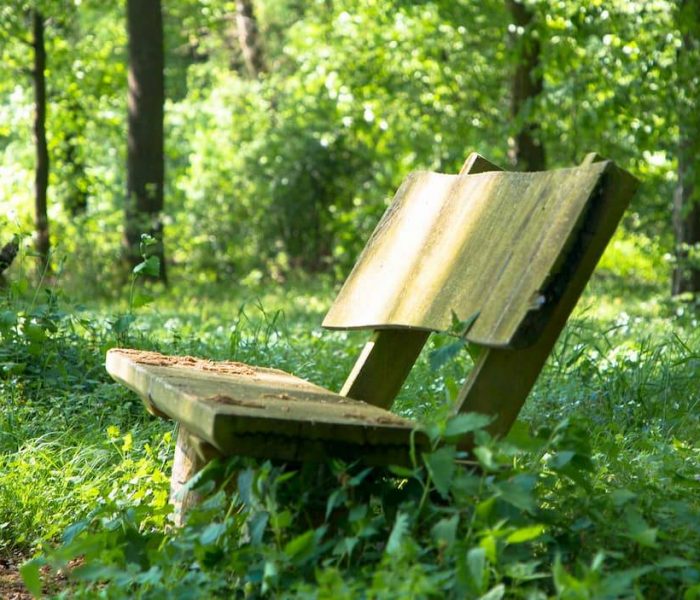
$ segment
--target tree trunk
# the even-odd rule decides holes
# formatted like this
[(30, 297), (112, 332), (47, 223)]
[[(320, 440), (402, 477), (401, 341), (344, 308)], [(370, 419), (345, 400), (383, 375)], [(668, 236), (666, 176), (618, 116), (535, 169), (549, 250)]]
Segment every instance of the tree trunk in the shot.
[(264, 58), (252, 0), (236, 0), (236, 21), (238, 37), (241, 50), (248, 73), (251, 77), (256, 78), (265, 70)]
[(142, 234), (150, 234), (160, 242), (152, 253), (158, 255), (161, 260), (161, 280), (166, 280), (161, 212), (164, 204), (164, 132), (163, 127), (164, 105), (164, 59), (162, 15), (160, 0), (127, 0), (127, 24), (129, 44), (128, 105), (127, 195), (125, 217), (125, 255), (130, 267), (140, 262), (140, 243)]
[(539, 138), (539, 124), (532, 119), (533, 106), (543, 89), (543, 78), (540, 68), (540, 41), (533, 33), (533, 12), (518, 0), (508, 0), (508, 6), (515, 29), (512, 34), (517, 56), (517, 60), (511, 88), (511, 115), (514, 121), (519, 124), (517, 132), (512, 140), (511, 161), (520, 171), (539, 171), (545, 169), (545, 150)]
[(676, 247), (676, 265), (673, 272), (672, 291), (673, 295), (688, 292), (696, 294), (700, 291), (700, 166), (697, 161), (700, 156), (700, 116), (698, 112), (697, 100), (700, 95), (700, 82), (697, 75), (700, 70), (700, 3), (686, 1), (681, 3), (679, 14), (679, 24), (682, 35), (682, 44), (677, 53), (679, 139), (678, 148), (678, 180), (674, 196), (673, 211), (673, 219)]
[(66, 129), (61, 144), (62, 158), (64, 163), (68, 187), (64, 205), (66, 210), (74, 217), (85, 214), (88, 206), (88, 199), (89, 181), (86, 171), (86, 167), (80, 146), (83, 141), (79, 133), (85, 128), (86, 120), (85, 111), (77, 100), (73, 100), (64, 109), (65, 121), (64, 128)]
[(49, 158), (47, 144), (45, 123), (46, 119), (46, 88), (45, 81), (46, 55), (44, 37), (44, 18), (41, 12), (32, 9), (33, 46), (34, 54), (33, 78), (35, 101), (35, 113), (34, 128), (36, 152), (35, 181), (35, 216), (36, 250), (40, 257), (40, 268), (43, 273), (50, 271), (50, 251), (49, 224), (47, 212), (47, 194), (49, 171)]

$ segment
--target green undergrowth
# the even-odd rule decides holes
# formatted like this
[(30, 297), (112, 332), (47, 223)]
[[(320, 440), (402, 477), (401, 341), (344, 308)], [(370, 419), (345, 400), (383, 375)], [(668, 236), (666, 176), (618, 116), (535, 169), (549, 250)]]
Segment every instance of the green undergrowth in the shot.
[[(303, 467), (240, 459), (213, 464), (193, 483), (206, 498), (180, 530), (169, 526), (168, 483), (174, 433), (172, 423), (150, 418), (133, 395), (110, 381), (103, 368), (104, 353), (112, 346), (126, 346), (274, 366), (337, 390), (365, 339), (361, 333), (323, 332), (318, 325), (334, 291), (332, 282), (303, 279), (240, 291), (224, 285), (193, 290), (176, 282), (171, 291), (152, 289), (158, 300), (146, 307), (143, 285), (136, 285), (138, 302), (85, 301), (82, 305), (60, 293), (17, 282), (0, 291), (0, 554), (19, 551), (36, 556), (22, 568), (26, 584), (38, 595), (43, 564), (69, 575), (62, 597), (147, 598), (556, 598), (700, 598), (700, 331), (692, 304), (668, 301), (661, 286), (644, 271), (634, 294), (620, 282), (621, 275), (602, 270), (594, 279), (558, 343), (508, 440), (494, 442), (481, 429), (485, 422), (474, 416), (446, 419), (471, 361), (468, 352), (449, 335), (433, 336), (396, 402), (396, 411), (420, 420), (435, 442), (431, 452), (417, 453), (410, 468), (379, 469), (333, 461)], [(455, 434), (474, 430), (478, 444), (473, 457), (461, 455), (453, 445)]]

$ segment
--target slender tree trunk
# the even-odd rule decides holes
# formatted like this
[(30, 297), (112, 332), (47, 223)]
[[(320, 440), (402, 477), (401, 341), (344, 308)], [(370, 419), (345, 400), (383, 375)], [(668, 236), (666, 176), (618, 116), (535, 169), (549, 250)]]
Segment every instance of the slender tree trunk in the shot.
[(50, 271), (50, 249), (49, 226), (47, 211), (47, 194), (49, 171), (49, 157), (47, 144), (45, 123), (46, 119), (46, 89), (45, 80), (46, 58), (44, 35), (44, 18), (41, 12), (33, 9), (32, 14), (33, 42), (34, 56), (33, 77), (35, 101), (35, 113), (34, 128), (36, 152), (35, 183), (35, 214), (36, 250), (40, 257), (42, 271)]
[(140, 262), (140, 242), (142, 234), (150, 234), (160, 241), (154, 252), (161, 258), (161, 279), (166, 280), (163, 239), (162, 214), (164, 202), (164, 131), (163, 127), (164, 107), (164, 59), (162, 15), (160, 0), (127, 0), (127, 24), (129, 44), (128, 105), (127, 195), (125, 217), (125, 253), (128, 263), (132, 266)]
[(511, 160), (518, 169), (526, 171), (537, 171), (545, 169), (546, 164), (544, 147), (539, 138), (539, 124), (532, 119), (533, 106), (543, 89), (543, 79), (540, 68), (540, 42), (533, 32), (533, 14), (527, 6), (518, 0), (508, 0), (507, 4), (516, 30), (512, 35), (517, 54), (516, 66), (512, 81), (511, 96), (511, 117), (520, 125), (512, 141)]
[(257, 22), (254, 12), (253, 4), (252, 0), (236, 0), (236, 21), (238, 37), (241, 50), (247, 70), (250, 76), (254, 78), (258, 77), (260, 73), (265, 70), (265, 64)]
[(682, 35), (682, 44), (677, 53), (679, 138), (678, 149), (678, 180), (674, 196), (673, 213), (673, 221), (676, 245), (676, 266), (673, 273), (672, 288), (673, 295), (688, 292), (697, 294), (700, 290), (700, 166), (698, 162), (700, 155), (700, 119), (698, 101), (700, 94), (700, 82), (697, 77), (700, 70), (700, 6), (698, 2), (685, 0), (681, 4), (679, 14), (679, 24)]

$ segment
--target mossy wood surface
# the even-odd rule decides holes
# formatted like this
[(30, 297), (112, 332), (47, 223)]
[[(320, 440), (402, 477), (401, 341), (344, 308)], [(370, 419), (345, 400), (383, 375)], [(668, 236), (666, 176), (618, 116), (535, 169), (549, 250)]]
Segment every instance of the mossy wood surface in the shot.
[[(414, 423), (375, 406), (342, 396), (279, 370), (253, 367), (239, 363), (206, 361), (189, 357), (170, 357), (151, 352), (114, 349), (107, 353), (107, 369), (111, 376), (140, 395), (151, 411), (176, 420), (190, 432), (203, 440), (225, 455), (238, 454), (296, 460), (318, 459), (327, 453), (360, 459), (359, 446), (371, 453), (374, 446), (376, 457), (368, 462), (384, 462), (383, 457), (405, 464)], [(421, 442), (422, 436), (418, 433), (416, 441)]]
[[(361, 400), (384, 408), (390, 407), (419, 355), (429, 335), (427, 331), (412, 329), (381, 329), (375, 331), (364, 347), (339, 394)], [(493, 164), (477, 153), (470, 153), (459, 173), (479, 173), (502, 170)]]
[(328, 328), (414, 328), (439, 331), (450, 329), (453, 311), (462, 321), (477, 316), (467, 336), (470, 342), (492, 347), (521, 347), (534, 343), (567, 284), (559, 275), (566, 272), (565, 265), (583, 222), (583, 218), (605, 174), (617, 168), (610, 162), (598, 162), (574, 168), (534, 173), (491, 172), (455, 175), (421, 172), (411, 174), (398, 191), (394, 201), (383, 217), (323, 323)]
[(560, 276), (556, 283), (562, 288), (556, 291), (548, 308), (547, 318), (534, 344), (522, 349), (486, 348), (480, 355), (458, 397), (456, 409), (461, 412), (476, 412), (490, 414), (496, 417), (489, 427), (492, 434), (506, 434), (515, 420), (555, 343), (639, 184), (630, 174), (592, 153), (585, 157), (584, 165), (598, 164), (604, 166), (602, 183), (590, 199), (586, 211), (583, 215), (575, 237), (568, 249), (566, 260), (560, 267)]

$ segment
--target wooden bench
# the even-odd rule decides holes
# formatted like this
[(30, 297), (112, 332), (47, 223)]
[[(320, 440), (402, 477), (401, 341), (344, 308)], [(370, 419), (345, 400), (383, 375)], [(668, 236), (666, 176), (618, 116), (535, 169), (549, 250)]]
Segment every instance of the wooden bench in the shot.
[(364, 460), (371, 464), (406, 463), (411, 439), (419, 445), (425, 442), (412, 421), (394, 414), (388, 410), (431, 332), (449, 329), (455, 313), (460, 320), (473, 320), (465, 339), (482, 348), (453, 409), (494, 415), (489, 430), (496, 435), (508, 432), (637, 186), (637, 181), (625, 171), (591, 153), (579, 167), (534, 173), (504, 172), (474, 152), (457, 176), (422, 171), (408, 175), (377, 227), (322, 325), (332, 329), (367, 329), (373, 332), (341, 390), (336, 393), (276, 369), (118, 349), (108, 351), (106, 368), (113, 377), (139, 394), (151, 412), (180, 422), (173, 475), (173, 493), (213, 455), (243, 455), (295, 461), (315, 460), (331, 455)]

